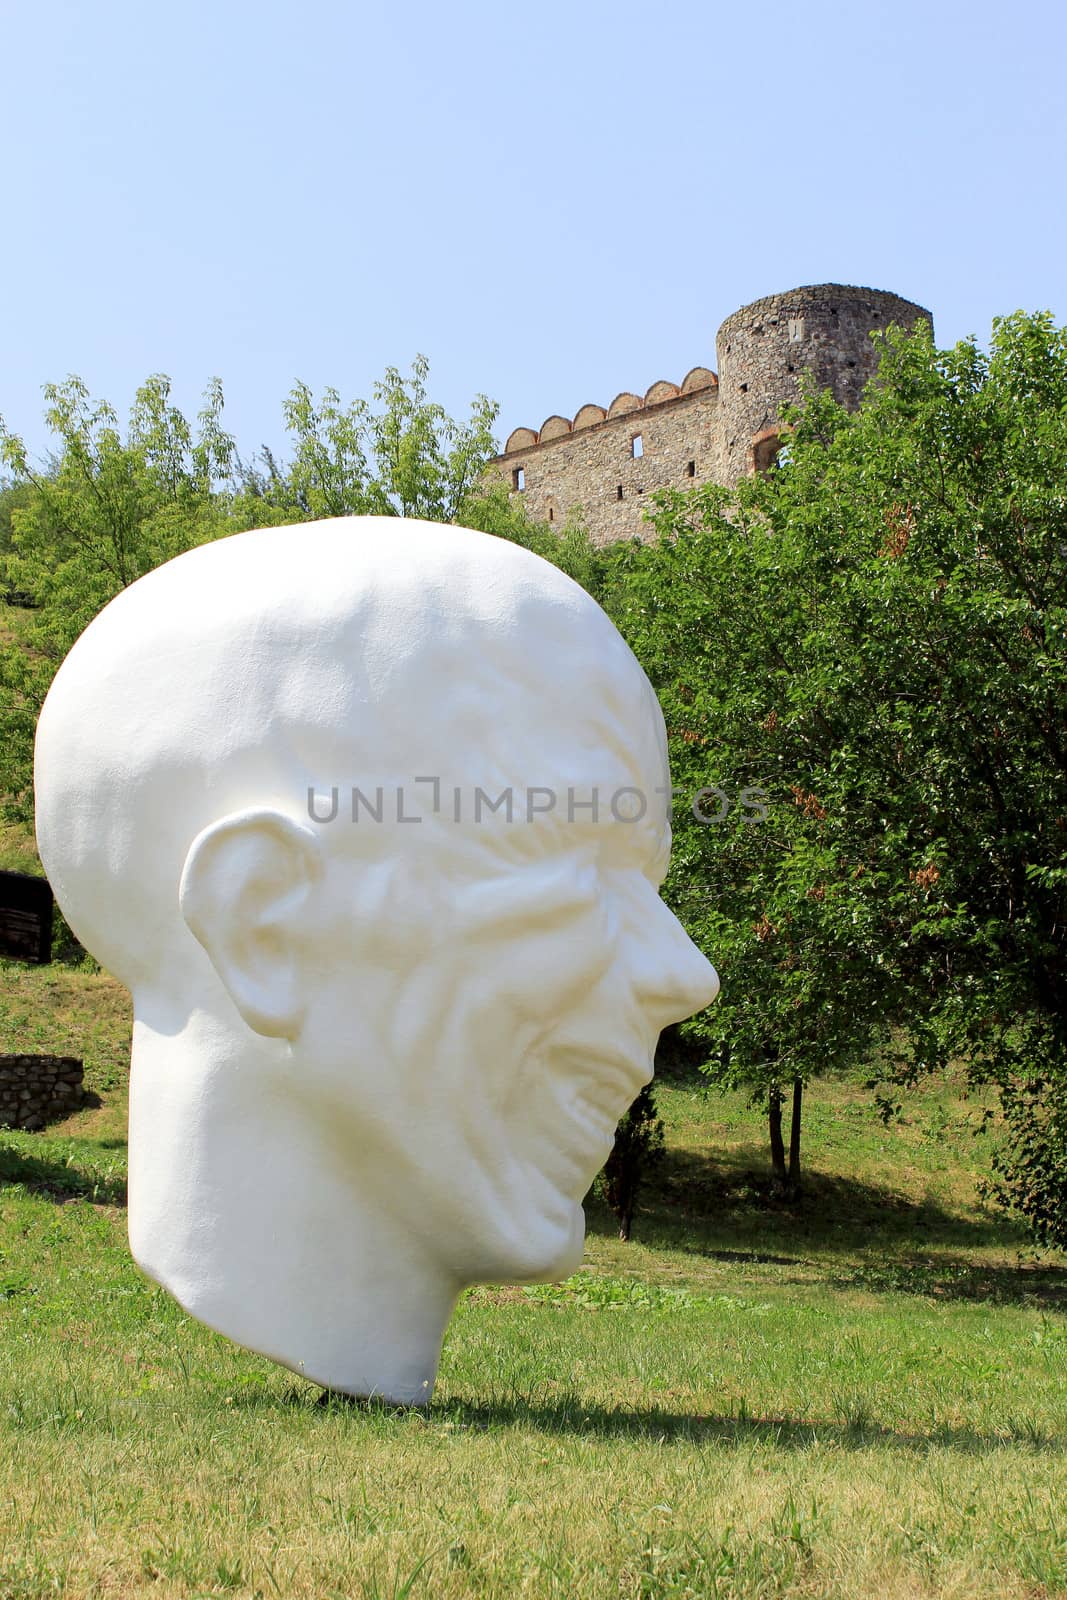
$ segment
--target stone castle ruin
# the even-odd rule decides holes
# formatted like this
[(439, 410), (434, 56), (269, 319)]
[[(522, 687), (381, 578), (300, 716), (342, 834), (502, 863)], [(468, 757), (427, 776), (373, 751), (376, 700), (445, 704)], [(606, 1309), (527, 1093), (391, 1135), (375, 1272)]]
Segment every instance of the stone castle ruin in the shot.
[(579, 507), (596, 543), (647, 535), (644, 497), (657, 488), (713, 481), (730, 487), (742, 475), (767, 469), (777, 457), (781, 409), (799, 398), (798, 377), (807, 371), (841, 403), (855, 409), (877, 366), (877, 351), (870, 334), (895, 324), (911, 330), (920, 319), (933, 322), (926, 309), (887, 291), (824, 283), (766, 297), (741, 308), (725, 320), (716, 334), (718, 374), (703, 366), (694, 367), (679, 384), (658, 380), (643, 396), (623, 391), (606, 407), (586, 403), (572, 418), (550, 415), (539, 429), (515, 428), (492, 467), (524, 501), (530, 517), (559, 526)]

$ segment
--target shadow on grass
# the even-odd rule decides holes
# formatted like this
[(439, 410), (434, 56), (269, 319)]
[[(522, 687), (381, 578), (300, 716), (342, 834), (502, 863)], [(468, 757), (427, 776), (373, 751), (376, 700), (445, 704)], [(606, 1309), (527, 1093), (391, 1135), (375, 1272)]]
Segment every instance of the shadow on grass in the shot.
[(866, 1290), (875, 1293), (893, 1292), (918, 1294), (934, 1300), (984, 1302), (1062, 1312), (1067, 1311), (1067, 1269), (1023, 1263), (1015, 1267), (986, 1265), (949, 1258), (921, 1258), (909, 1260), (860, 1262), (825, 1279), (833, 1288)]
[(947, 1210), (932, 1199), (915, 1200), (885, 1185), (847, 1176), (810, 1171), (804, 1175), (802, 1194), (790, 1201), (777, 1197), (761, 1146), (732, 1151), (729, 1160), (718, 1160), (688, 1151), (669, 1152), (654, 1180), (643, 1193), (642, 1236), (651, 1243), (657, 1231), (665, 1245), (676, 1234), (699, 1224), (726, 1248), (794, 1255), (801, 1249), (846, 1253), (875, 1246), (920, 1243), (969, 1249), (992, 1246), (1015, 1248), (1023, 1239), (1022, 1230), (1006, 1216), (990, 1212), (964, 1215)]
[(36, 1153), (0, 1143), (0, 1186), (16, 1185), (61, 1203), (74, 1199), (86, 1199), (95, 1204), (123, 1206), (127, 1203), (127, 1180), (124, 1172), (115, 1172), (109, 1167), (99, 1169), (76, 1153), (66, 1161), (57, 1160), (51, 1152)]
[[(918, 1452), (946, 1448), (971, 1456), (1010, 1446), (1022, 1446), (1040, 1453), (1067, 1454), (1067, 1435), (1049, 1432), (1025, 1422), (988, 1435), (966, 1427), (938, 1427), (922, 1433), (895, 1430), (868, 1418), (854, 1421), (684, 1413), (658, 1408), (611, 1408), (583, 1403), (571, 1395), (540, 1404), (524, 1400), (481, 1402), (458, 1399), (434, 1405), (425, 1410), (324, 1392), (315, 1402), (322, 1410), (360, 1415), (407, 1417), (415, 1413), (429, 1424), (482, 1433), (496, 1428), (517, 1427), (548, 1434), (592, 1434), (602, 1438), (639, 1439), (741, 1448), (760, 1443), (785, 1451), (809, 1449), (817, 1445), (857, 1451), (880, 1447)], [(292, 1390), (286, 1403), (307, 1405), (307, 1397)]]
[[(1067, 1267), (1040, 1264), (986, 1265), (967, 1254), (985, 1248), (1014, 1253), (1031, 1247), (1023, 1229), (1007, 1216), (994, 1213), (958, 1214), (929, 1199), (915, 1200), (876, 1183), (809, 1171), (800, 1197), (788, 1201), (776, 1196), (758, 1146), (723, 1161), (686, 1152), (670, 1152), (640, 1195), (633, 1231), (634, 1240), (655, 1250), (669, 1250), (732, 1264), (781, 1268), (783, 1282), (792, 1268), (810, 1282), (812, 1265), (832, 1287), (915, 1293), (938, 1299), (988, 1301), (1067, 1309)], [(588, 1232), (609, 1237), (617, 1234), (617, 1221), (603, 1203), (591, 1196), (586, 1202)]]

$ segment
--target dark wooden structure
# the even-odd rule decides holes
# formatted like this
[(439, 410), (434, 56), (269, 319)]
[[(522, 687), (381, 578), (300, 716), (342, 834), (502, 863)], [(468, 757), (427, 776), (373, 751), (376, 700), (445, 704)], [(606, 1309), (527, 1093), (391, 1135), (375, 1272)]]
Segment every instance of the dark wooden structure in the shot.
[(53, 894), (47, 880), (39, 876), (0, 870), (0, 955), (29, 962), (48, 963), (51, 959), (53, 908)]

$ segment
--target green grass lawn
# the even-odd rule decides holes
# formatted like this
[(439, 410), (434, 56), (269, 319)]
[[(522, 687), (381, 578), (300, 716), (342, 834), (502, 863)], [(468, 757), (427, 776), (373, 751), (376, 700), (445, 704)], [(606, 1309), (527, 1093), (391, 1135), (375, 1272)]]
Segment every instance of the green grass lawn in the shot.
[(129, 1019), (125, 993), (103, 974), (9, 966), (0, 971), (0, 1046), (81, 1053), (94, 1103), (45, 1134), (0, 1133), (0, 1596), (436, 1596), (678, 1597), (1035, 1597), (1067, 1594), (1067, 1262), (1035, 1256), (1014, 1224), (980, 1204), (975, 1185), (987, 1163), (979, 1103), (940, 1083), (916, 1091), (898, 1128), (883, 1129), (867, 1092), (852, 1082), (814, 1086), (806, 1110), (807, 1195), (792, 1207), (775, 1206), (767, 1192), (762, 1123), (740, 1097), (705, 1096), (693, 1082), (662, 1085), (669, 1157), (636, 1217), (634, 1242), (618, 1242), (609, 1214), (592, 1204), (586, 1267), (562, 1288), (473, 1290), (449, 1328), (436, 1401), (428, 1416), (345, 1405), (199, 1327), (136, 1271), (125, 1248), (125, 1065)]

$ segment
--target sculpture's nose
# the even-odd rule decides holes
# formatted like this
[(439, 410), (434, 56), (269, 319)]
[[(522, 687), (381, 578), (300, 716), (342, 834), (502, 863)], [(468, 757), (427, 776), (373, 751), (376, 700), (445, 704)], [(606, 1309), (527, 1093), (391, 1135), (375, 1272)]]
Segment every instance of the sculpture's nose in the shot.
[(685, 931), (678, 920), (657, 895), (654, 908), (649, 909), (635, 954), (634, 969), (635, 986), (643, 1005), (660, 1029), (685, 1019), (713, 1002), (719, 991), (719, 980), (714, 968)]

